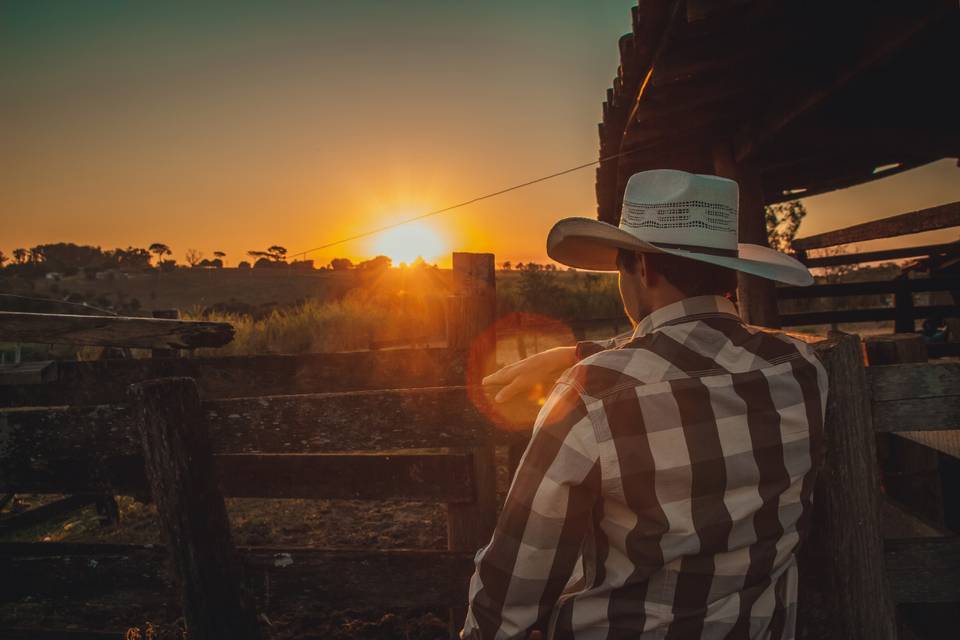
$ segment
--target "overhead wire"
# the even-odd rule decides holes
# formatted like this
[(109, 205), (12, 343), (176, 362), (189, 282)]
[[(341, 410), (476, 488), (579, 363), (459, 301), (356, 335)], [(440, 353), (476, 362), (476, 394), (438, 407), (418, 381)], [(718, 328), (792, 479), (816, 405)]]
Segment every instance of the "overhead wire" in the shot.
[(633, 153), (638, 150), (629, 150), (601, 158), (521, 183), (504, 188), (485, 194), (445, 207), (427, 212), (393, 223), (350, 236), (309, 249), (292, 254), (291, 258), (305, 256), (310, 253), (374, 235), (417, 221), (444, 213), (536, 184), (609, 161)]

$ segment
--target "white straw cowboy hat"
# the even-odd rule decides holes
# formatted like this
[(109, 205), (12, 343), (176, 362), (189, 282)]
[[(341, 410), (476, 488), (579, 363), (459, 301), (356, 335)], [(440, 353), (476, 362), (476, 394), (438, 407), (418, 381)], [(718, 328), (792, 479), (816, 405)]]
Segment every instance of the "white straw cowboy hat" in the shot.
[(599, 271), (616, 271), (617, 250), (621, 248), (638, 252), (665, 253), (701, 261), (793, 285), (805, 286), (815, 282), (805, 265), (792, 257), (764, 246), (738, 242), (739, 189), (735, 181), (715, 176), (694, 174), (676, 170), (650, 170), (631, 175), (625, 190), (619, 227), (590, 218), (575, 217), (559, 220), (550, 231), (547, 241), (547, 253), (554, 261), (581, 269)]

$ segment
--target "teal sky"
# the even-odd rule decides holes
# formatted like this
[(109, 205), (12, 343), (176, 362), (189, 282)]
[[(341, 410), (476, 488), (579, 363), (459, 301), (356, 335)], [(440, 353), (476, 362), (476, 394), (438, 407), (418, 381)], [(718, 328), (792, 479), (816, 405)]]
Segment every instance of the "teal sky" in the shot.
[[(15, 247), (64, 240), (112, 247), (167, 242), (180, 260), (187, 248), (228, 251), (228, 265), (249, 250), (279, 242), (295, 252), (596, 158), (600, 104), (618, 64), (617, 38), (629, 29), (631, 0), (476, 1), (136, 2), (4, 0), (0, 6), (0, 248), (8, 254)], [(507, 260), (545, 260), (544, 236), (554, 220), (568, 215), (594, 215), (593, 170), (588, 170), (433, 219), (430, 224), (449, 250), (490, 250)], [(810, 199), (811, 214), (802, 231), (813, 232), (960, 198), (955, 165), (944, 162), (875, 185)], [(359, 241), (313, 256), (323, 263), (335, 255), (361, 257), (376, 249), (372, 241)]]

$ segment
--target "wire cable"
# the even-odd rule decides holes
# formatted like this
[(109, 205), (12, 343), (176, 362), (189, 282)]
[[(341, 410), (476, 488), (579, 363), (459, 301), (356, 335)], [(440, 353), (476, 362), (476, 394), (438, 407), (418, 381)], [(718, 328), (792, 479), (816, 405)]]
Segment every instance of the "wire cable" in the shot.
[(420, 220), (447, 212), (539, 183), (633, 153), (639, 150), (631, 150), (622, 152), (585, 163), (560, 171), (476, 197), (459, 203), (425, 213), (387, 225), (357, 234), (332, 242), (299, 252), (290, 255), (291, 259), (300, 256), (305, 256), (309, 253), (325, 249), (349, 242), (367, 237)]

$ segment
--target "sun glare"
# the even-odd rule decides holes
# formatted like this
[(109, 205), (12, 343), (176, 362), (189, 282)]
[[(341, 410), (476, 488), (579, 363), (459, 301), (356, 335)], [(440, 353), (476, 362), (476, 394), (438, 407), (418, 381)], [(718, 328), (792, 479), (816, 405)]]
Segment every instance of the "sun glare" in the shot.
[(415, 222), (383, 232), (373, 239), (373, 249), (377, 255), (385, 255), (391, 258), (395, 267), (401, 262), (409, 264), (420, 257), (429, 262), (435, 262), (445, 250), (445, 243), (436, 230), (427, 224), (420, 222)]

